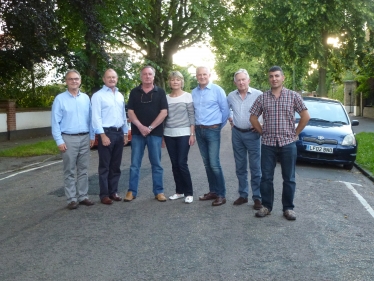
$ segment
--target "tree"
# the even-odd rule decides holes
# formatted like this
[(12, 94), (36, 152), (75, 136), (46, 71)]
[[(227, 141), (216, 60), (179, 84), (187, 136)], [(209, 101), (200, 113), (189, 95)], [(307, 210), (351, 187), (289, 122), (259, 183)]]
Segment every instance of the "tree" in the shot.
[(140, 54), (144, 58), (145, 62), (154, 66), (157, 70), (156, 83), (164, 88), (167, 76), (173, 65), (173, 56), (177, 51), (188, 47), (203, 40), (207, 40), (205, 36), (210, 29), (212, 28), (227, 15), (226, 9), (219, 0), (171, 0), (167, 1), (155, 0), (150, 0), (146, 1), (142, 1), (143, 5), (140, 9), (139, 4), (136, 0), (133, 5), (123, 6), (116, 10), (116, 16), (123, 21), (117, 27), (118, 32), (116, 36), (123, 46)]
[[(34, 66), (43, 62), (52, 60), (53, 57), (68, 55), (66, 42), (60, 40), (61, 36), (61, 32), (57, 18), (55, 16), (55, 1), (51, 0), (39, 1), (41, 0), (30, 0), (26, 1), (20, 0), (8, 0), (0, 2), (0, 8), (1, 28), (5, 34), (0, 35), (0, 80), (3, 84), (17, 76), (24, 76), (24, 69), (29, 72), (31, 79), (32, 90), (35, 94), (35, 79)], [(15, 75), (18, 73), (22, 73), (22, 75)]]
[[(263, 48), (264, 54), (270, 54), (269, 58), (274, 58), (273, 54), (278, 57), (286, 64), (296, 63), (301, 65), (306, 62), (314, 61), (318, 64), (319, 78), (319, 95), (326, 96), (326, 76), (329, 59), (334, 57), (340, 59), (346, 69), (354, 65), (355, 61), (362, 59), (361, 54), (364, 46), (365, 36), (364, 27), (373, 28), (373, 22), (374, 2), (362, 0), (353, 1), (347, 0), (333, 0), (329, 1), (323, 0), (311, 1), (289, 0), (260, 0), (251, 2), (246, 8), (250, 10), (252, 15), (251, 35), (256, 37)], [(330, 37), (339, 39), (340, 47), (336, 48), (327, 42)], [(338, 72), (343, 69), (333, 69)]]

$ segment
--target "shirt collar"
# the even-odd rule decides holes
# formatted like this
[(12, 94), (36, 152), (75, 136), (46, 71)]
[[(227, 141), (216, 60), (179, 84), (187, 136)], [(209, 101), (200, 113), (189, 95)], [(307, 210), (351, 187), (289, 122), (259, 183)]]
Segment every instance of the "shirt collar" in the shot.
[[(111, 91), (112, 93), (112, 89), (108, 87), (105, 85), (103, 85), (103, 90), (106, 91)], [(115, 92), (118, 92), (118, 88), (116, 86), (115, 88)]]
[(208, 88), (206, 89), (211, 89), (213, 83), (211, 82), (210, 82), (202, 89), (201, 88), (199, 84), (197, 87), (198, 89), (203, 90), (203, 89)]

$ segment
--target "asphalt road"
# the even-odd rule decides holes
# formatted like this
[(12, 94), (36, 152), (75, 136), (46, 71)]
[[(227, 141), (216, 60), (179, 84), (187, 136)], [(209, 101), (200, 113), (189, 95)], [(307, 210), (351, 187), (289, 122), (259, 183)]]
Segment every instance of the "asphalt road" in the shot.
[[(297, 164), (297, 189), (295, 201), (297, 220), (293, 222), (283, 219), (281, 209), (281, 171), (278, 165), (275, 174), (275, 205), (271, 216), (261, 219), (253, 217), (255, 212), (250, 206), (232, 206), (233, 201), (237, 198), (237, 184), (229, 130), (227, 125), (222, 133), (224, 137), (221, 148), (221, 161), (225, 176), (228, 203), (219, 207), (212, 207), (209, 202), (199, 202), (197, 197), (208, 190), (205, 172), (197, 145), (191, 148), (189, 162), (195, 193), (195, 201), (189, 205), (180, 200), (161, 203), (154, 199), (151, 188), (150, 166), (146, 154), (143, 162), (139, 196), (131, 203), (117, 202), (110, 206), (100, 204), (98, 196), (97, 151), (91, 151), (90, 186), (89, 196), (97, 203), (91, 207), (81, 206), (76, 210), (67, 210), (62, 184), (62, 164), (58, 158), (49, 159), (23, 173), (11, 172), (0, 175), (0, 280), (327, 280), (374, 280), (374, 184), (355, 169), (347, 171), (340, 167), (317, 165)], [(173, 195), (174, 187), (170, 162), (165, 149), (162, 158), (164, 173), (165, 195)], [(123, 156), (120, 190), (121, 196), (126, 192), (129, 173), (130, 147), (126, 147)]]

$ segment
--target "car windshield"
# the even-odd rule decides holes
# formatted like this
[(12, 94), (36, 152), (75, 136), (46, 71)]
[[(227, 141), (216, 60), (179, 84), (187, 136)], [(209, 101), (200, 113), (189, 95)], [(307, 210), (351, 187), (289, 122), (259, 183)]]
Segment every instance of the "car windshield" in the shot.
[[(349, 124), (348, 116), (341, 105), (342, 104), (325, 101), (311, 100), (304, 100), (305, 105), (308, 109), (311, 121), (316, 121), (336, 123), (343, 124)], [(299, 120), (300, 118), (299, 114), (295, 113), (296, 120)]]

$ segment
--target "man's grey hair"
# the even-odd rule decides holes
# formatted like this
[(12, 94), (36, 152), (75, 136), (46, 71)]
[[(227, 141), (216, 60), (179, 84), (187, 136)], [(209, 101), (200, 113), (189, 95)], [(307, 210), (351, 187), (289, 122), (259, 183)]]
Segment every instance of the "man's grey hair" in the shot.
[(141, 69), (140, 73), (140, 77), (141, 79), (142, 71), (147, 68), (148, 68), (152, 70), (154, 78), (156, 73), (156, 72), (154, 68), (152, 66), (148, 65), (146, 66), (145, 66)]
[(81, 80), (81, 76), (79, 72), (75, 69), (71, 69), (69, 70), (68, 70), (65, 76), (65, 80), (67, 78), (68, 74), (72, 73), (76, 73), (79, 77)]
[(243, 73), (248, 77), (246, 78), (250, 79), (250, 77), (246, 69), (239, 69), (239, 70), (235, 72), (234, 77), (234, 82), (236, 82), (236, 75), (242, 73)]
[(210, 68), (206, 66), (198, 66), (196, 69), (196, 74), (199, 69), (203, 69), (203, 68), (207, 70), (208, 73), (210, 73)]

